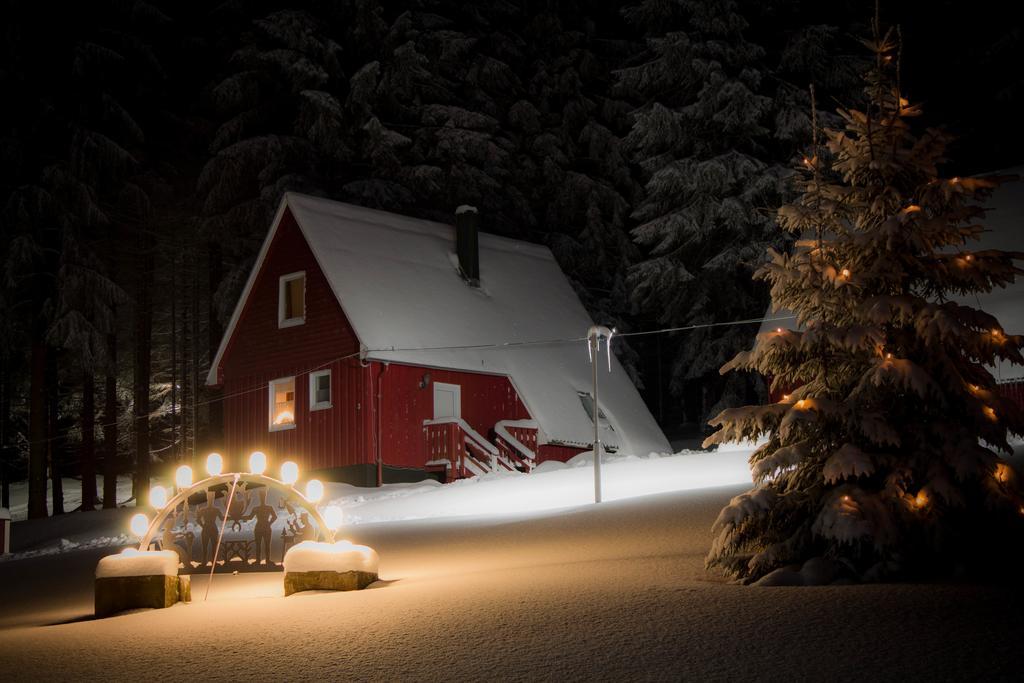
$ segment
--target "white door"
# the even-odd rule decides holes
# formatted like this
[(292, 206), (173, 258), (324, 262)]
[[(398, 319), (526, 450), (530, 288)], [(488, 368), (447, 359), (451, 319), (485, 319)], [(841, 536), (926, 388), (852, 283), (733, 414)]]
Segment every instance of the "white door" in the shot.
[(434, 418), (455, 417), (461, 417), (461, 387), (457, 385), (438, 382), (433, 382), (433, 391)]

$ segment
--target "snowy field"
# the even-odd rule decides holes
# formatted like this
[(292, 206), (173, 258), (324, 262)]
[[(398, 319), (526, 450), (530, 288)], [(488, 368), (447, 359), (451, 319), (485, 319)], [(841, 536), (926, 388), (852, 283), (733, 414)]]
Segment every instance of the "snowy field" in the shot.
[(558, 680), (691, 679), (826, 680), (841, 679), (1020, 680), (1018, 642), (1024, 634), (1024, 591), (1015, 586), (937, 585), (873, 585), (800, 588), (756, 588), (733, 585), (703, 570), (711, 523), (721, 506), (747, 486), (739, 481), (713, 481), (709, 472), (745, 477), (744, 453), (622, 460), (604, 467), (609, 502), (588, 505), (590, 469), (586, 466), (450, 486), (408, 485), (375, 490), (335, 487), (330, 493), (344, 505), (349, 522), (342, 536), (379, 551), (381, 580), (368, 590), (349, 593), (302, 593), (284, 599), (280, 572), (216, 576), (205, 603), (206, 578), (193, 577), (194, 602), (164, 610), (142, 610), (102, 620), (92, 620), (92, 575), (98, 559), (114, 549), (86, 546), (87, 540), (119, 534), (131, 509), (102, 511), (14, 525), (32, 534), (35, 550), (63, 539), (83, 547), (0, 563), (0, 671), (16, 671), (28, 679), (236, 679), (258, 669), (262, 678), (296, 680)]

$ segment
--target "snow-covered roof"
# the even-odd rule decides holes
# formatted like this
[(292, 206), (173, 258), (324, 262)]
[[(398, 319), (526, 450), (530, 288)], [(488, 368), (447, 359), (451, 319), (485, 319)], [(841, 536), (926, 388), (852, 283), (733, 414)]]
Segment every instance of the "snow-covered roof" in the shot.
[[(989, 209), (981, 222), (986, 228), (979, 241), (964, 245), (968, 249), (974, 251), (993, 249), (1024, 252), (1024, 180), (1002, 184), (983, 205)], [(954, 299), (960, 303), (980, 309), (996, 317), (1006, 332), (1012, 334), (1024, 334), (1024, 278), (1018, 278), (1014, 283), (1005, 288), (996, 289), (989, 293)], [(994, 370), (997, 378), (1019, 377), (1024, 374), (1024, 368), (1007, 362), (1003, 362)], [(798, 329), (795, 319), (775, 321), (765, 320), (758, 333), (768, 332), (779, 327), (786, 329)], [(999, 171), (994, 175), (1017, 175), (1024, 179), (1024, 166)], [(769, 309), (767, 318), (779, 318), (792, 315), (788, 310), (773, 311)]]
[[(593, 323), (547, 247), (480, 232), (480, 288), (470, 287), (458, 273), (453, 226), (294, 193), (287, 193), (210, 372), (208, 383), (215, 383), (221, 355), (284, 209), (290, 209), (370, 360), (507, 375), (549, 441), (586, 445), (593, 439), (593, 426), (576, 392), (591, 392), (591, 369), (585, 341), (564, 342), (584, 337)], [(614, 357), (610, 374), (602, 356), (599, 377), (599, 402), (614, 431), (603, 430), (602, 441), (632, 453), (667, 452), (670, 446), (623, 369)], [(542, 344), (516, 345), (547, 340), (560, 340)]]

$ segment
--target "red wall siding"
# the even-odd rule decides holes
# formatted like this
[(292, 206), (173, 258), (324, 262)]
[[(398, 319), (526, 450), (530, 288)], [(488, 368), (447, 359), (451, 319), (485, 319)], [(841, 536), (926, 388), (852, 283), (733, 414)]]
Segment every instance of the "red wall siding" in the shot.
[[(485, 438), (490, 439), (494, 423), (504, 419), (526, 419), (530, 416), (508, 379), (503, 376), (427, 368), (391, 363), (383, 372), (381, 383), (381, 437), (384, 464), (422, 468), (428, 459), (426, 439), (423, 430), (423, 421), (433, 418), (433, 382), (456, 384), (461, 387), (461, 417)], [(425, 373), (430, 373), (430, 384), (421, 389), (419, 385)], [(375, 382), (382, 365), (374, 362), (372, 371)]]
[(539, 449), (537, 463), (552, 460), (556, 460), (564, 462), (578, 454), (585, 451), (591, 450), (591, 448), (585, 448), (561, 445), (547, 444), (541, 444)]
[(1003, 381), (997, 385), (997, 391), (1002, 398), (1007, 399), (1015, 403), (1019, 409), (1024, 410), (1024, 379), (1012, 379)]
[[(359, 350), (359, 343), (291, 213), (286, 211), (223, 357), (225, 456), (232, 467), (245, 467), (248, 453), (256, 449), (266, 451), (274, 469), (285, 459), (294, 459), (305, 469), (371, 462), (367, 374), (357, 359), (335, 360)], [(306, 324), (278, 329), (278, 277), (301, 270), (306, 272)], [(296, 378), (296, 429), (269, 432), (268, 382), (288, 375)], [(332, 369), (332, 409), (309, 411), (309, 371), (320, 367)]]

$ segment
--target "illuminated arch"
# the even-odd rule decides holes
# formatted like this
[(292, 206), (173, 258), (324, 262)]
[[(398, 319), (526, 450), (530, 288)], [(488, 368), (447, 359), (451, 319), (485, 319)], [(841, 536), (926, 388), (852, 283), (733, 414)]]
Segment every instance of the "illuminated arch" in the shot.
[(146, 550), (169, 515), (176, 510), (178, 505), (196, 493), (221, 484), (236, 484), (240, 482), (263, 485), (281, 492), (287, 497), (295, 500), (310, 513), (318, 527), (318, 532), (329, 543), (335, 543), (334, 531), (330, 529), (314, 504), (292, 486), (266, 475), (249, 473), (226, 473), (208, 477), (193, 484), (189, 487), (178, 492), (157, 514), (149, 525), (145, 534), (140, 541), (139, 550)]

